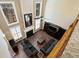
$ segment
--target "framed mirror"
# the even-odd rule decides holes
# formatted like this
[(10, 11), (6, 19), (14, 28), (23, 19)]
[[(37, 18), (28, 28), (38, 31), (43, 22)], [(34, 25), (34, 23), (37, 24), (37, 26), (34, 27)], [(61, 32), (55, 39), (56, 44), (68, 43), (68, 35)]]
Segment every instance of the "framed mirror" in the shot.
[(30, 14), (24, 14), (24, 15), (25, 27), (28, 27), (32, 25), (32, 13), (28, 13)]

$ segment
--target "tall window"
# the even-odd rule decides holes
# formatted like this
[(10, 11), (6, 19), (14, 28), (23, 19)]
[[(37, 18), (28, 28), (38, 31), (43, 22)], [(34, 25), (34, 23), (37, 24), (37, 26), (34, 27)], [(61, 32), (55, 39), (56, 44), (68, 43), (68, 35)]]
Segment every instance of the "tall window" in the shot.
[(41, 18), (40, 20), (41, 14), (41, 2), (38, 2), (37, 0), (36, 5), (36, 15), (35, 19), (36, 17), (35, 22), (35, 30), (38, 31), (39, 30), (41, 26), (40, 27), (41, 23)]
[(40, 24), (41, 20), (40, 19), (36, 19), (35, 22), (35, 28), (36, 30), (40, 28)]
[(36, 16), (40, 16), (40, 3), (36, 3)]

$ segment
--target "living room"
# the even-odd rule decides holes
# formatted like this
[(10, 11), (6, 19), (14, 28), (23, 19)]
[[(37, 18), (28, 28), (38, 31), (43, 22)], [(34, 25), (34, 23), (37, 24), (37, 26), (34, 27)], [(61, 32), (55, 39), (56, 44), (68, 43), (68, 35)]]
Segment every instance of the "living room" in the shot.
[[(64, 35), (68, 30), (71, 27), (77, 26), (72, 24), (75, 23), (75, 24), (79, 21), (74, 19), (78, 19), (79, 15), (78, 16), (79, 8), (79, 1), (77, 0), (72, 0), (74, 1), (68, 0), (58, 0), (60, 1), (56, 0), (3, 0), (5, 1), (1, 0), (0, 1), (0, 26), (1, 36), (5, 37), (8, 43), (7, 45), (9, 50), (9, 54), (12, 56), (10, 56), (9, 57), (18, 58), (42, 58), (51, 57), (49, 56), (53, 57), (54, 56), (55, 58), (54, 54), (52, 54), (53, 49), (55, 49), (55, 48), (61, 40)], [(8, 57), (8, 56), (3, 56), (4, 57)], [(74, 31), (69, 32), (71, 33)], [(63, 52), (62, 50), (61, 55)], [(60, 56), (59, 54), (58, 58)], [(74, 30), (73, 28), (72, 30)], [(63, 43), (62, 45), (64, 45)], [(69, 35), (70, 37), (70, 34)]]

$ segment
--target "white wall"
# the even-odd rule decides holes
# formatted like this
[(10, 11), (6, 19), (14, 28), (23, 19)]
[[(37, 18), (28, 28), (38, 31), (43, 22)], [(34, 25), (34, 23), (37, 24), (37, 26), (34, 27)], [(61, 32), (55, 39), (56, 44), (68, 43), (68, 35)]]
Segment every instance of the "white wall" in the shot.
[(21, 4), (22, 12), (23, 14), (30, 13), (32, 12), (32, 8), (33, 2), (32, 0), (20, 0)]
[[(25, 26), (24, 22), (25, 24), (24, 19), (24, 14), (32, 13), (33, 14), (33, 0), (20, 0), (22, 12), (22, 18), (24, 23), (23, 23)], [(30, 26), (27, 28), (25, 28), (24, 32), (28, 32), (26, 31), (29, 30), (32, 29), (30, 30), (34, 29), (34, 26)], [(33, 19), (33, 15), (32, 16)], [(33, 21), (33, 20), (32, 19), (32, 21)], [(33, 24), (33, 23), (32, 22), (32, 24)], [(29, 28), (30, 28), (31, 29), (29, 29)]]
[(0, 58), (10, 58), (11, 56), (9, 50), (8, 51), (8, 46), (6, 41), (3, 37), (3, 34), (1, 30), (0, 31)]
[(45, 16), (44, 17), (49, 19), (48, 21), (47, 19), (45, 20), (58, 25), (66, 29), (68, 29), (69, 25), (74, 21), (77, 16), (79, 12), (78, 9), (79, 11), (78, 7), (79, 7), (78, 3), (79, 5), (79, 0), (47, 0), (46, 8), (45, 12)]

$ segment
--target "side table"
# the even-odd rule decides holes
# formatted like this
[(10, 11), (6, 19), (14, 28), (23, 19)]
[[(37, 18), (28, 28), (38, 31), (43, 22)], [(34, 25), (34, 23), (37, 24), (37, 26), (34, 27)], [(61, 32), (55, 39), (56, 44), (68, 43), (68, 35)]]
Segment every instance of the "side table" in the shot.
[(37, 54), (39, 58), (43, 58), (44, 56), (44, 55), (41, 51)]

